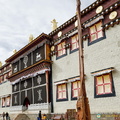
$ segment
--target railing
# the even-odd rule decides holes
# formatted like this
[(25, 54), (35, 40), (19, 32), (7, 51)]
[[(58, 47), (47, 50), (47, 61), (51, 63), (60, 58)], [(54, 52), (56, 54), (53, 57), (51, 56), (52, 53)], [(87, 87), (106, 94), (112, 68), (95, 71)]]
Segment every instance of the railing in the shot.
[[(32, 104), (28, 106), (28, 110), (32, 111), (35, 110), (39, 110), (37, 111), (42, 110), (46, 110), (50, 111), (51, 107), (51, 104), (49, 103), (43, 103), (39, 104)], [(11, 112), (16, 112), (14, 111), (18, 112), (16, 111), (22, 111), (22, 105), (18, 105), (20, 106), (11, 106), (10, 109)]]

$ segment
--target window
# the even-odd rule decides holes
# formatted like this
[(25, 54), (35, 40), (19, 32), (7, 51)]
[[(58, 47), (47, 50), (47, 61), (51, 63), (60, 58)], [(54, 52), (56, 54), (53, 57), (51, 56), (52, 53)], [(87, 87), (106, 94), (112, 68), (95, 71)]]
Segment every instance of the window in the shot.
[(58, 52), (57, 57), (59, 57), (65, 55), (66, 53), (65, 45), (65, 41), (57, 45), (57, 48)]
[(6, 99), (6, 105), (7, 107), (10, 106), (10, 97), (9, 95)]
[(71, 38), (71, 51), (76, 50), (74, 49), (78, 49), (79, 45), (78, 44), (78, 34), (72, 37)]
[(5, 107), (5, 98), (2, 98), (2, 107)]
[(76, 82), (72, 82), (72, 99), (77, 98), (78, 94), (80, 90), (80, 81), (74, 81)]
[[(103, 39), (104, 35), (102, 29), (102, 22), (99, 22), (90, 27), (90, 37), (89, 44), (92, 43), (94, 43)], [(96, 40), (97, 40), (97, 41), (96, 42)]]
[(66, 84), (61, 84), (57, 86), (57, 100), (67, 100), (67, 93), (66, 88)]
[(113, 82), (112, 78), (111, 73), (107, 73), (109, 74), (100, 75), (95, 77), (95, 97), (104, 97), (111, 96), (115, 96), (115, 94)]

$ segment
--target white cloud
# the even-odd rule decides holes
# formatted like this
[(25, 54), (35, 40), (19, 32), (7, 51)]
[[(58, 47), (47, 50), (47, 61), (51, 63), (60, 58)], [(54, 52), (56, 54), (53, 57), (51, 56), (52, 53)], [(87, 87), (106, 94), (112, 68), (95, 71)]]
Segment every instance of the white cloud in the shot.
[[(47, 34), (51, 32), (51, 20), (56, 19), (58, 23), (58, 27), (59, 26), (74, 16), (76, 12), (76, 0), (31, 0), (0, 0), (0, 57), (0, 61), (4, 62), (7, 58), (11, 56), (12, 54), (13, 49), (17, 49), (18, 50), (23, 47), (28, 43), (28, 39), (30, 34), (33, 34), (34, 37), (36, 37), (42, 33), (43, 32)], [(81, 0), (82, 4), (82, 9), (86, 7), (93, 2), (95, 1), (93, 0), (85, 0), (87, 1)]]

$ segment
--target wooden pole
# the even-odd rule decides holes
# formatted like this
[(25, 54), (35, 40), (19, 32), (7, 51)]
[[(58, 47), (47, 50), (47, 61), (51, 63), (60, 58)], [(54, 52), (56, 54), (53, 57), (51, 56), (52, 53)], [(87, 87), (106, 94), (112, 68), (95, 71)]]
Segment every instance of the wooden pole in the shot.
[(76, 104), (77, 108), (77, 120), (91, 120), (90, 113), (89, 105), (88, 102), (88, 98), (86, 96), (85, 82), (84, 75), (84, 62), (83, 47), (82, 34), (81, 19), (81, 14), (80, 10), (81, 2), (80, 0), (76, 0), (77, 4), (77, 10), (76, 8), (77, 13), (78, 27), (78, 32), (79, 48), (79, 57), (80, 73), (80, 82), (81, 80), (80, 84), (81, 82), (80, 87), (80, 91), (78, 96), (77, 105)]

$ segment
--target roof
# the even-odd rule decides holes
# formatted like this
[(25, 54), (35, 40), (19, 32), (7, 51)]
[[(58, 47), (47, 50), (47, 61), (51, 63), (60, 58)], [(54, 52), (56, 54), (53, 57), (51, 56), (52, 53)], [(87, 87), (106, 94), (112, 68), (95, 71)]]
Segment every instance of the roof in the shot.
[(32, 41), (18, 51), (6, 60), (5, 62), (10, 62), (17, 58), (17, 57), (21, 55), (25, 52), (27, 51), (32, 47), (38, 44), (41, 40), (45, 39), (45, 38), (50, 40), (50, 36), (44, 33), (43, 33), (40, 35)]

